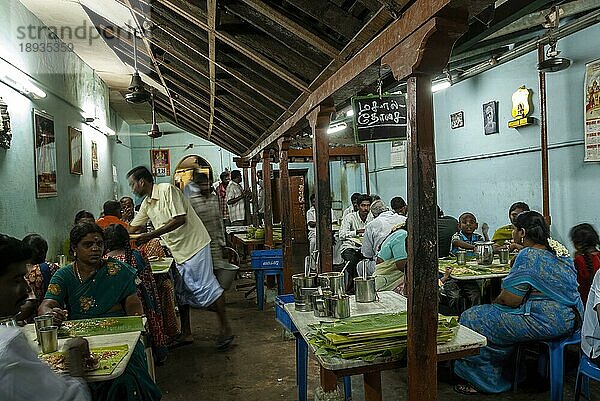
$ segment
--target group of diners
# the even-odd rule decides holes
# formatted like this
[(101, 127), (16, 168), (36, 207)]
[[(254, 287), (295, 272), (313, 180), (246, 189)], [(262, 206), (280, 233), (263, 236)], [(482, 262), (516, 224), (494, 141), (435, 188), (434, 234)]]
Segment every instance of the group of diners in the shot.
[[(65, 320), (143, 315), (147, 318), (149, 343), (153, 349), (156, 363), (161, 364), (167, 358), (168, 349), (193, 343), (190, 319), (190, 307), (215, 311), (219, 319), (220, 331), (216, 338), (217, 351), (227, 351), (235, 340), (226, 315), (223, 291), (213, 272), (213, 259), (220, 258), (220, 246), (224, 244), (222, 215), (219, 210), (219, 201), (206, 175), (195, 176), (199, 191), (187, 197), (172, 184), (158, 184), (148, 169), (140, 166), (131, 170), (127, 176), (132, 191), (144, 199), (136, 212), (130, 197), (104, 203), (101, 217), (96, 220), (91, 212), (83, 210), (77, 213), (66, 244), (70, 255), (69, 262), (62, 266), (47, 261), (48, 244), (39, 234), (31, 234), (20, 240), (0, 233), (0, 302), (0, 316), (13, 316), (23, 323), (30, 322), (36, 314), (52, 314), (55, 325), (61, 325)], [(31, 383), (42, 383), (44, 389), (36, 388), (35, 394), (43, 394), (46, 400), (104, 400), (109, 401), (132, 400), (152, 401), (161, 399), (161, 392), (150, 376), (143, 344), (139, 342), (132, 353), (124, 373), (114, 380), (91, 382), (86, 386), (79, 379), (57, 376), (31, 352), (24, 352), (27, 340), (18, 330), (0, 326), (0, 376), (7, 385), (0, 386), (0, 399), (42, 399), (34, 395)], [(164, 257), (167, 253), (175, 259), (169, 275), (153, 275), (149, 257)], [(181, 322), (176, 321), (176, 303)], [(129, 233), (139, 233), (133, 241)]]
[[(517, 344), (563, 338), (581, 331), (581, 345), (584, 355), (596, 363), (600, 362), (600, 239), (594, 227), (586, 222), (571, 228), (570, 237), (575, 253), (573, 259), (565, 246), (550, 237), (550, 229), (543, 216), (523, 202), (517, 202), (510, 206), (508, 213), (510, 223), (497, 229), (492, 237), (494, 253), (507, 248), (513, 255), (507, 276), (501, 280), (497, 296), (486, 304), (482, 298), (482, 280), (457, 280), (452, 278), (452, 268), (448, 269), (438, 277), (440, 313), (460, 316), (460, 323), (485, 336), (488, 342), (478, 355), (456, 360), (454, 371), (464, 382), (454, 387), (456, 391), (465, 394), (498, 393), (510, 390), (514, 380), (513, 353)], [(378, 290), (391, 290), (404, 293), (408, 254), (406, 245), (407, 233), (406, 203), (400, 198), (391, 199), (391, 210), (380, 200), (364, 194), (357, 194), (352, 198), (353, 204), (342, 220), (339, 237), (342, 241), (342, 258), (346, 261), (350, 285), (352, 277), (364, 273), (357, 265), (367, 270), (367, 274), (375, 276)], [(476, 216), (469, 212), (462, 213), (458, 219), (448, 216), (438, 207), (438, 257), (447, 257), (463, 250), (468, 258), (475, 256), (476, 242), (489, 241), (487, 224), (483, 224), (481, 234), (477, 232), (479, 226)], [(354, 238), (362, 235), (362, 247)]]

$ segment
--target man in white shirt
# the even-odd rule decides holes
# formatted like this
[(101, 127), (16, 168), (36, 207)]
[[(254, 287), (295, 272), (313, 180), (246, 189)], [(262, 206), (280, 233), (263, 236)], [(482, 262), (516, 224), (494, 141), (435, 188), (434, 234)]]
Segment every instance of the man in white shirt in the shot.
[[(50, 367), (39, 359), (23, 333), (16, 327), (0, 326), (0, 384), (0, 400), (17, 401), (91, 401), (91, 396), (86, 383), (81, 379), (54, 374)], [(25, 266), (31, 256), (31, 252), (20, 240), (0, 234), (0, 296), (0, 316), (13, 316), (19, 311), (19, 307), (28, 298), (28, 287), (24, 277), (26, 270)]]
[(348, 272), (349, 280), (347, 284), (347, 293), (353, 293), (354, 287), (353, 279), (358, 275), (356, 269), (358, 262), (364, 258), (360, 250), (360, 246), (352, 239), (363, 235), (365, 230), (365, 225), (373, 219), (370, 210), (372, 199), (369, 195), (363, 194), (358, 197), (357, 201), (358, 207), (358, 211), (350, 213), (343, 218), (339, 235), (342, 242), (340, 249), (342, 258), (348, 263), (346, 270)]
[[(306, 216), (308, 232), (309, 248), (309, 256), (314, 259), (315, 257), (315, 251), (317, 250), (316, 225), (317, 225), (316, 218), (316, 198), (314, 192), (310, 197), (311, 208), (306, 212)], [(337, 223), (337, 219), (332, 209), (331, 211), (331, 218), (332, 224)]]
[[(367, 274), (371, 275), (375, 268), (375, 263), (374, 259), (377, 254), (382, 243), (389, 235), (394, 227), (406, 221), (406, 217), (398, 214), (390, 209), (380, 200), (376, 200), (371, 205), (370, 211), (374, 219), (366, 224), (361, 252), (364, 257), (371, 260), (367, 267)], [(359, 276), (363, 272), (358, 272)]]
[(231, 225), (236, 226), (243, 226), (245, 223), (245, 204), (244, 200), (248, 197), (249, 193), (241, 187), (242, 177), (240, 170), (233, 170), (231, 173), (231, 180), (226, 191), (226, 197)]
[(586, 305), (581, 335), (581, 347), (586, 356), (587, 356), (594, 362), (600, 366), (600, 269), (595, 275), (591, 286), (590, 291)]
[(344, 210), (342, 214), (342, 220), (347, 215), (354, 212), (358, 211), (358, 205), (357, 203), (358, 197), (362, 194), (358, 193), (353, 193), (351, 196), (351, 204), (345, 209)]
[(173, 269), (175, 289), (178, 301), (181, 323), (181, 336), (173, 346), (189, 344), (193, 342), (190, 315), (190, 307), (211, 309), (217, 313), (220, 325), (220, 332), (217, 342), (217, 349), (222, 352), (228, 349), (234, 338), (231, 327), (226, 316), (224, 292), (214, 274), (210, 245), (211, 239), (204, 225), (192, 207), (189, 201), (177, 187), (167, 183), (156, 184), (152, 175), (146, 167), (138, 166), (127, 173), (127, 178), (132, 191), (139, 196), (144, 196), (139, 212), (130, 224), (129, 232), (134, 233), (142, 229), (149, 219), (156, 229), (150, 232), (142, 234), (137, 239), (138, 243), (144, 243), (154, 238), (161, 238), (170, 250), (175, 260), (176, 269)]

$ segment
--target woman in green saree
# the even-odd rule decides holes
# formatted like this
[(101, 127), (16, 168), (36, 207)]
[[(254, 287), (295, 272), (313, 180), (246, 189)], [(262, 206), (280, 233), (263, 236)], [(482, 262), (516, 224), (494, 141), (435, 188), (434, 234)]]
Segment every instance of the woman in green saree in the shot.
[[(94, 223), (80, 223), (71, 230), (70, 237), (71, 251), (75, 261), (57, 271), (51, 280), (45, 298), (39, 309), (39, 314), (52, 313), (56, 324), (60, 324), (68, 318), (78, 319), (143, 315), (142, 305), (137, 295), (136, 272), (129, 266), (113, 259), (103, 260), (104, 238), (102, 229)], [(148, 372), (143, 344), (138, 341), (124, 374), (113, 380), (101, 382), (89, 383), (94, 400), (103, 401), (139, 400), (152, 401), (161, 399), (161, 392), (151, 378)]]

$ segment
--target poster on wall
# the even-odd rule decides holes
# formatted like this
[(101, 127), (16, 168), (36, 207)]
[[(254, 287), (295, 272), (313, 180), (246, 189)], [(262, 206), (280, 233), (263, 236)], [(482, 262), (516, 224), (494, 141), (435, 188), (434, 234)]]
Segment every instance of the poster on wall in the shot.
[(69, 152), (69, 157), (70, 173), (77, 175), (83, 175), (82, 154), (82, 131), (76, 128), (68, 126)]
[(151, 149), (150, 154), (152, 174), (157, 177), (170, 176), (170, 160), (169, 149)]
[(0, 148), (10, 149), (11, 139), (12, 141), (11, 124), (10, 117), (8, 111), (8, 106), (0, 96)]
[(600, 60), (586, 64), (584, 84), (584, 124), (585, 128), (584, 139), (584, 144), (585, 150), (584, 161), (600, 161)]
[(36, 176), (36, 197), (41, 198), (52, 197), (57, 196), (56, 152), (56, 144), (53, 117), (43, 112), (33, 109), (34, 129), (35, 168)]
[(407, 158), (406, 153), (406, 140), (399, 141), (395, 141), (391, 142), (390, 161), (390, 167), (405, 167)]
[(97, 172), (99, 167), (98, 158), (98, 156), (97, 143), (93, 141), (91, 143), (91, 154), (92, 166), (92, 170), (93, 172)]
[(451, 129), (455, 129), (459, 128), (464, 127), (464, 113), (463, 111), (460, 111), (450, 114)]
[(483, 106), (484, 130), (485, 135), (495, 134), (499, 132), (498, 115), (498, 101), (491, 101), (482, 105)]

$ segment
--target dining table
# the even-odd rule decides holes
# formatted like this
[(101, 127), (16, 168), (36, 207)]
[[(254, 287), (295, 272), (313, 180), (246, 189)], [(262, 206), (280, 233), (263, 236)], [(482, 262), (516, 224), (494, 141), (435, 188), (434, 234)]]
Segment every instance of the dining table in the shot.
[[(127, 352), (110, 373), (105, 375), (84, 375), (84, 379), (89, 382), (93, 382), (113, 380), (123, 374), (131, 357), (133, 351), (142, 334), (139, 330), (127, 332), (102, 334), (90, 336), (84, 336), (88, 341), (90, 349), (120, 346), (127, 346)], [(38, 343), (34, 324), (29, 324), (21, 328), (34, 352), (41, 354), (41, 348)], [(64, 345), (69, 338), (59, 338), (58, 343), (58, 347), (59, 351), (63, 350)]]
[[(296, 371), (299, 401), (307, 401), (307, 362), (308, 354), (317, 361), (321, 369), (321, 382), (325, 391), (337, 388), (337, 379), (361, 374), (365, 383), (365, 401), (382, 401), (381, 376), (380, 372), (406, 366), (406, 358), (397, 356), (379, 357), (372, 361), (365, 361), (361, 359), (345, 359), (320, 353), (315, 345), (309, 343), (311, 332), (310, 326), (317, 323), (336, 320), (329, 317), (315, 317), (313, 312), (302, 312), (296, 310), (293, 302), (283, 304), (283, 308), (290, 318), (290, 324), (285, 328), (289, 330), (296, 336)], [(480, 349), (487, 344), (485, 337), (478, 333), (464, 326), (459, 325), (453, 339), (437, 346), (438, 361), (452, 360), (478, 354)], [(350, 296), (350, 316), (356, 316), (380, 313), (402, 312), (407, 310), (407, 299), (403, 296), (392, 291), (378, 292), (379, 297), (378, 301), (367, 303), (357, 303), (354, 295)]]
[(447, 267), (451, 268), (452, 270), (450, 277), (460, 281), (475, 280), (501, 279), (507, 276), (510, 270), (510, 264), (502, 264), (498, 258), (494, 258), (492, 264), (488, 265), (480, 265), (475, 259), (467, 260), (465, 265), (457, 265), (455, 257), (447, 257), (439, 259), (438, 265), (440, 273), (444, 274)]

